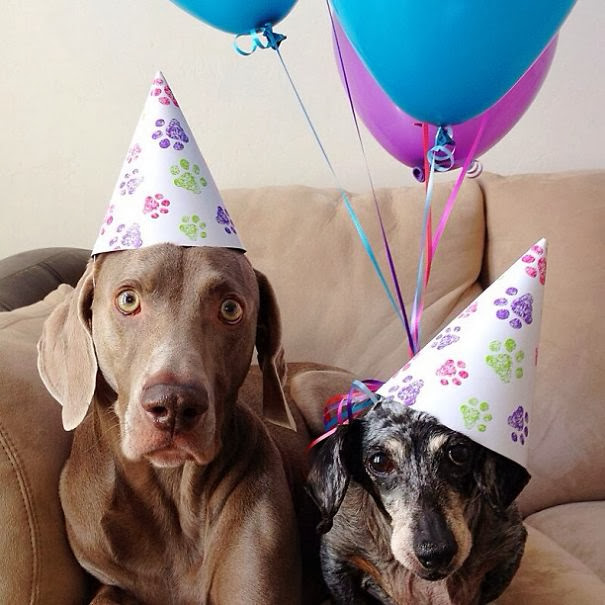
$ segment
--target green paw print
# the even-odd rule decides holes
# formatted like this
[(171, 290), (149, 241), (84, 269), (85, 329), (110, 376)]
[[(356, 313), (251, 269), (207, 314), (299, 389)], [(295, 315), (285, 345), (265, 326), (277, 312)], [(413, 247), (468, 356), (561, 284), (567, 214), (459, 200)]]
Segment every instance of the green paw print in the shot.
[(195, 215), (190, 216), (183, 216), (179, 228), (184, 234), (192, 240), (197, 240), (198, 236), (203, 239), (207, 237), (206, 228), (206, 223), (200, 221), (199, 216)]
[(523, 368), (521, 365), (525, 357), (524, 351), (517, 350), (517, 344), (514, 339), (510, 338), (502, 342), (497, 340), (493, 341), (489, 344), (489, 350), (495, 354), (486, 355), (485, 360), (487, 364), (493, 369), (503, 382), (509, 383), (513, 375), (518, 379), (523, 378)]
[(460, 407), (464, 422), (465, 427), (469, 430), (475, 428), (480, 432), (485, 432), (487, 428), (487, 424), (494, 418), (489, 412), (489, 405), (486, 401), (479, 402), (478, 398), (470, 398), (467, 403), (463, 403)]
[(170, 173), (176, 177), (173, 181), (176, 186), (181, 187), (197, 194), (201, 193), (203, 187), (207, 187), (207, 180), (202, 176), (200, 176), (201, 172), (200, 167), (196, 164), (191, 164), (188, 160), (183, 158), (178, 163), (170, 167)]

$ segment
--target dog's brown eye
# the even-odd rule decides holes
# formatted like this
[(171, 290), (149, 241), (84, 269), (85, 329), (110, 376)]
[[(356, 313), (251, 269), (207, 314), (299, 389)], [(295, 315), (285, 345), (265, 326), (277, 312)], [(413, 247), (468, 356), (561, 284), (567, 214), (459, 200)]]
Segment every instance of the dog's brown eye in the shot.
[(238, 323), (241, 319), (243, 315), (243, 311), (242, 307), (236, 300), (230, 299), (226, 299), (221, 303), (220, 312), (221, 319), (227, 323), (232, 324)]
[(116, 298), (116, 306), (120, 312), (126, 315), (130, 315), (138, 311), (140, 307), (140, 300), (138, 294), (133, 290), (125, 290), (120, 292)]
[(471, 453), (470, 449), (464, 445), (455, 445), (448, 448), (448, 456), (451, 461), (458, 466), (464, 466), (470, 461)]
[(383, 475), (390, 473), (394, 469), (394, 465), (392, 459), (384, 452), (378, 452), (373, 454), (368, 461), (368, 464), (372, 472)]

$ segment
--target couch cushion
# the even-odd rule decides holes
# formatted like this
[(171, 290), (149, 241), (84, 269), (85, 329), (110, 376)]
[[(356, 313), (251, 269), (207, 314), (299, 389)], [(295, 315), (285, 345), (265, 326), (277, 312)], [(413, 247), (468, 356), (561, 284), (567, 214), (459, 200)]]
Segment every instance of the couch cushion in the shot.
[[(225, 192), (226, 202), (254, 265), (267, 274), (275, 289), (282, 313), (286, 357), (290, 361), (313, 361), (343, 367), (363, 378), (370, 377), (387, 379), (409, 358), (403, 327), (394, 313), (349, 218), (338, 191), (303, 187), (276, 187), (250, 190), (233, 190)], [(467, 180), (461, 191), (436, 257), (427, 296), (423, 325), (423, 342), (427, 341), (448, 317), (452, 317), (481, 292), (477, 282), (482, 261), (485, 224), (481, 190), (475, 182)], [(409, 314), (419, 251), (420, 230), (425, 190), (419, 185), (415, 187), (379, 190), (378, 195)], [(373, 201), (370, 195), (352, 195), (351, 199), (388, 278)], [(434, 215), (439, 216), (451, 187), (448, 183), (436, 186), (434, 201)]]
[(36, 366), (36, 343), (41, 331), (43, 322), (53, 308), (72, 289), (68, 286), (61, 286), (45, 299), (31, 306), (0, 314), (0, 483), (3, 487), (0, 502), (0, 517), (3, 521), (0, 533), (0, 550), (2, 557), (0, 580), (0, 603), (24, 603), (45, 605), (82, 603), (85, 592), (85, 576), (73, 557), (66, 540), (58, 493), (59, 474), (70, 449), (71, 435), (62, 430), (59, 404), (49, 396), (39, 378)]
[(556, 506), (531, 515), (526, 519), (526, 523), (539, 530), (581, 561), (605, 582), (605, 502), (582, 502)]
[(605, 323), (601, 316), (605, 290), (605, 239), (602, 234), (605, 223), (605, 171), (502, 177), (488, 176), (481, 181), (485, 192), (488, 236), (486, 247), (485, 279), (491, 282), (522, 252), (542, 236), (550, 241), (538, 370), (529, 457), (533, 478), (519, 500), (526, 514), (554, 505), (583, 500), (605, 500), (605, 449), (603, 435), (605, 424)]
[(22, 252), (0, 260), (0, 311), (7, 311), (37, 302), (62, 283), (67, 283), (75, 286), (83, 272), (91, 251), (77, 248), (44, 248)]
[(520, 568), (505, 592), (497, 601), (497, 605), (516, 605), (523, 603), (534, 605), (593, 605), (605, 603), (605, 583), (580, 561), (535, 528), (528, 526), (528, 538)]

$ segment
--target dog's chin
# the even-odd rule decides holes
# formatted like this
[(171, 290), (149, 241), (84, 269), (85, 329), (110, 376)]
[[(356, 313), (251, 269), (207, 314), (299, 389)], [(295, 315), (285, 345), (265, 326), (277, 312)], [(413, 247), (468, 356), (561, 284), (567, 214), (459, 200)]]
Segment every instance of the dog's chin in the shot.
[(153, 466), (160, 468), (173, 468), (180, 467), (188, 461), (196, 461), (190, 452), (185, 451), (175, 448), (165, 448), (146, 454), (145, 457)]
[(213, 441), (203, 445), (177, 435), (172, 437), (149, 440), (139, 443), (128, 440), (123, 441), (122, 448), (124, 455), (129, 459), (133, 461), (145, 460), (155, 467), (160, 468), (177, 468), (188, 462), (192, 462), (200, 466), (204, 466), (212, 462), (220, 449), (220, 443)]

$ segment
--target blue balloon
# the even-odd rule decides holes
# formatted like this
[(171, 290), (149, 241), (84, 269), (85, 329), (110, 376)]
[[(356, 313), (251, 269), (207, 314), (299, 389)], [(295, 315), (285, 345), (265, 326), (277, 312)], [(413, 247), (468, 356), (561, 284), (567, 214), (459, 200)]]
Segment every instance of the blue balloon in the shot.
[(491, 106), (507, 92), (526, 71), (556, 33), (576, 0), (392, 0), (331, 0), (343, 29), (370, 71), (395, 104), (418, 120), (438, 125), (455, 124), (469, 120)]
[(260, 28), (268, 23), (273, 25), (282, 20), (290, 11), (297, 0), (171, 0), (176, 4), (197, 18), (219, 29), (235, 34), (246, 33), (251, 30)]

